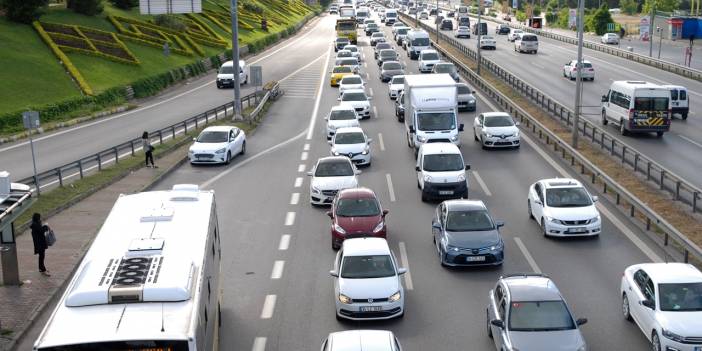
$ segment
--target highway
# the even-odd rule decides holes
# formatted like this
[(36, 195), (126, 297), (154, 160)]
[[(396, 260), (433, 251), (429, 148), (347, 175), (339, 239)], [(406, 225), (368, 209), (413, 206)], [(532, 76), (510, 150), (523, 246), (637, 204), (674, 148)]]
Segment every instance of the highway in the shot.
[[(490, 102), (480, 99), (477, 112), (460, 114), (461, 122), (468, 126), (462, 137), (464, 158), (473, 166), (470, 175), (471, 197), (485, 201), (494, 217), (508, 222), (502, 233), (506, 244), (506, 260), (503, 267), (482, 269), (447, 269), (440, 266), (430, 237), (430, 222), (435, 203), (422, 203), (416, 185), (413, 155), (406, 145), (402, 126), (396, 119), (384, 84), (380, 82), (372, 51), (365, 36), (360, 43), (367, 63), (361, 71), (368, 76), (366, 89), (373, 94), (372, 104), (377, 112), (371, 119), (362, 121), (361, 126), (373, 140), (373, 165), (361, 170), (360, 183), (375, 190), (388, 213), (389, 244), (409, 271), (404, 280), (406, 291), (406, 314), (403, 319), (383, 322), (336, 322), (334, 315), (332, 279), (329, 275), (335, 253), (330, 249), (329, 220), (324, 213), (328, 209), (312, 207), (308, 202), (310, 180), (305, 175), (318, 158), (329, 155), (329, 148), (324, 137), (324, 115), (336, 104), (337, 88), (329, 87), (327, 71), (332, 67), (333, 53), (327, 46), (315, 54), (324, 56), (326, 70), (319, 67), (321, 90), (304, 97), (285, 96), (273, 105), (264, 123), (250, 139), (246, 157), (235, 159), (229, 167), (195, 167), (185, 164), (159, 185), (164, 190), (178, 183), (193, 183), (216, 190), (220, 225), (222, 230), (224, 289), (222, 348), (226, 350), (317, 350), (322, 338), (332, 331), (361, 328), (380, 328), (394, 331), (406, 350), (489, 350), (493, 347), (485, 332), (485, 312), (488, 292), (502, 273), (542, 271), (554, 279), (577, 316), (590, 319), (583, 329), (590, 350), (624, 349), (641, 350), (646, 348), (646, 339), (634, 325), (623, 320), (620, 314), (618, 286), (622, 270), (630, 264), (660, 259), (654, 245), (645, 240), (635, 246), (628, 236), (644, 236), (609, 204), (602, 202), (603, 233), (598, 240), (549, 240), (541, 235), (536, 224), (528, 220), (525, 202), (527, 187), (540, 178), (569, 175), (567, 167), (554, 160), (529, 138), (519, 150), (484, 151), (474, 142), (469, 128), (476, 113), (492, 110)], [(410, 72), (417, 73), (416, 62), (404, 60)]]
[[(681, 120), (678, 116), (673, 120), (671, 130), (661, 138), (657, 138), (654, 133), (620, 136), (616, 125), (611, 124), (604, 128), (610, 134), (644, 154), (698, 187), (702, 187), (702, 179), (699, 175), (699, 169), (702, 169), (702, 159), (696, 156), (702, 149), (702, 121), (696, 111), (702, 110), (702, 83), (648, 66), (589, 49), (583, 49), (584, 59), (591, 62), (595, 70), (595, 80), (583, 82), (583, 116), (601, 126), (601, 96), (606, 94), (612, 81), (619, 80), (643, 80), (659, 84), (673, 84), (687, 86), (690, 94), (690, 114), (687, 120)], [(574, 110), (575, 82), (563, 77), (563, 65), (576, 58), (578, 47), (550, 39), (539, 37), (539, 52), (535, 55), (515, 52), (513, 43), (509, 42), (506, 35), (495, 35), (496, 23), (488, 21), (488, 33), (497, 39), (497, 50), (482, 50), (482, 55), (562, 104)], [(463, 44), (474, 49), (477, 45), (477, 37), (473, 36), (469, 39), (459, 39)], [(422, 21), (433, 26), (433, 18)], [(441, 31), (445, 34), (453, 36), (452, 31)], [(477, 22), (471, 17), (471, 25)]]

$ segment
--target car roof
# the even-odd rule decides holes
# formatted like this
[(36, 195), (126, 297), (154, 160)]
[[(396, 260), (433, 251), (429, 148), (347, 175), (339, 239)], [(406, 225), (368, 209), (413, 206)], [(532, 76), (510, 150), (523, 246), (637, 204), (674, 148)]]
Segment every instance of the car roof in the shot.
[(452, 143), (438, 142), (436, 143), (426, 143), (421, 145), (420, 150), (421, 148), (421, 153), (425, 155), (430, 154), (440, 154), (444, 153), (449, 154), (460, 154), (460, 151), (456, 145)]
[(504, 112), (486, 112), (481, 114), (485, 117), (508, 116), (510, 116), (508, 113)]
[(574, 179), (570, 178), (553, 178), (551, 179), (545, 179), (539, 180), (544, 184), (546, 188), (564, 188), (579, 187), (583, 187), (580, 182)]
[(212, 126), (204, 129), (203, 132), (221, 131), (225, 131), (227, 132), (232, 129), (237, 129), (237, 127), (231, 126)]
[(337, 53), (337, 57), (340, 53), (344, 52), (348, 52), (351, 53), (351, 52), (350, 50), (342, 49), (341, 51), (340, 49)]
[(354, 108), (352, 106), (348, 105), (336, 105), (331, 108), (331, 111), (347, 110), (351, 110), (355, 112)]
[(347, 89), (341, 94), (354, 93), (364, 93), (365, 95), (365, 90), (361, 89)]
[(360, 127), (344, 127), (336, 129), (336, 134), (351, 133), (363, 133), (365, 136), (365, 134), (362, 128)]
[(380, 52), (381, 56), (384, 53), (395, 53), (397, 52), (393, 49), (381, 49)]
[(441, 61), (437, 63), (434, 66), (434, 67), (442, 65), (447, 66), (456, 66), (453, 63), (444, 61)]
[(352, 78), (357, 78), (362, 79), (362, 77), (360, 75), (356, 74), (350, 74), (352, 75), (347, 75), (343, 76), (342, 81), (345, 79)]
[(501, 279), (509, 291), (512, 301), (559, 301), (563, 299), (558, 289), (551, 279), (545, 276), (523, 275), (514, 275), (507, 277), (502, 277)]
[[(352, 71), (352, 68), (350, 66), (346, 66), (338, 65), (339, 66), (334, 66), (333, 70), (341, 69), (346, 70)], [(339, 73), (344, 73), (342, 72), (336, 72)]]
[(387, 255), (391, 253), (387, 242), (384, 238), (368, 237), (364, 237), (362, 238), (352, 238), (344, 240), (343, 245), (343, 256), (376, 255)]
[(420, 54), (431, 53), (435, 53), (439, 54), (438, 53), (436, 50), (432, 49), (425, 49), (420, 51)]
[(478, 200), (458, 199), (452, 200), (447, 200), (443, 202), (446, 206), (449, 211), (457, 211), (478, 210), (488, 210), (482, 200)]
[(318, 164), (327, 163), (333, 163), (340, 162), (349, 163), (351, 162), (349, 158), (345, 156), (326, 156), (328, 157), (323, 157), (318, 159)]
[(654, 282), (659, 283), (673, 283), (698, 282), (702, 281), (702, 273), (695, 267), (690, 264), (682, 263), (645, 263), (631, 266), (632, 269), (644, 269), (647, 274), (651, 277)]
[(372, 197), (377, 199), (377, 197), (373, 190), (365, 187), (359, 187), (357, 188), (349, 188), (341, 190), (338, 194), (338, 198), (368, 198)]

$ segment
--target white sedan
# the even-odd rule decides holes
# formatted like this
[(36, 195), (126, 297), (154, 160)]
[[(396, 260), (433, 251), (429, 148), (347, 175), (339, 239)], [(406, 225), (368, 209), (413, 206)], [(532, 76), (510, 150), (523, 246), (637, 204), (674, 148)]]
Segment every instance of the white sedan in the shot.
[(580, 182), (574, 179), (562, 178), (540, 180), (530, 186), (528, 193), (527, 209), (530, 218), (535, 219), (541, 227), (544, 236), (558, 236), (562, 237), (579, 236), (598, 236), (602, 229), (601, 217), (595, 205), (598, 197), (590, 195)]
[(347, 50), (351, 52), (353, 57), (357, 58), (359, 62), (362, 61), (361, 53), (359, 50), (357, 45), (348, 45), (344, 46), (343, 50)]
[(702, 272), (690, 264), (678, 263), (645, 263), (631, 266), (625, 269), (621, 282), (619, 295), (622, 300), (622, 312), (625, 319), (636, 323), (646, 337), (651, 343), (651, 350), (671, 351), (697, 351), (702, 349)]
[(523, 30), (519, 29), (515, 29), (513, 27), (508, 35), (508, 41), (513, 42), (522, 34), (524, 33)]
[(356, 165), (371, 166), (371, 149), (370, 144), (373, 139), (368, 138), (364, 132), (360, 127), (346, 127), (337, 129), (335, 135), (329, 143), (331, 146), (330, 153), (334, 156), (346, 156)]
[(191, 164), (209, 164), (220, 163), (229, 164), (234, 156), (245, 153), (246, 147), (246, 136), (244, 131), (234, 126), (213, 126), (203, 130), (198, 137), (194, 139), (193, 145), (189, 149), (188, 156)]
[(347, 75), (342, 78), (339, 84), (339, 90), (340, 94), (347, 90), (358, 89), (363, 89), (366, 83), (362, 79), (360, 75)]
[(324, 119), (327, 121), (327, 132), (326, 136), (328, 140), (331, 139), (336, 132), (337, 129), (347, 127), (356, 127), (360, 126), (359, 117), (353, 107), (340, 105), (332, 107), (330, 114)]
[(370, 118), (370, 112), (371, 108), (370, 101), (368, 101), (372, 98), (367, 96), (364, 90), (360, 89), (355, 89), (351, 90), (346, 90), (342, 92), (340, 98), (339, 96), (340, 105), (353, 107), (362, 120), (363, 119)]
[[(575, 80), (577, 77), (577, 60), (572, 60), (565, 64), (563, 70), (563, 76), (568, 78), (571, 80)], [(583, 61), (581, 76), (584, 81), (585, 79), (594, 80), (595, 76), (595, 72), (593, 67), (590, 61), (584, 60)]]
[(520, 134), (517, 123), (515, 123), (510, 115), (504, 112), (489, 112), (483, 113), (475, 117), (473, 125), (474, 139), (480, 142), (484, 149), (491, 147), (500, 148), (507, 147), (520, 148)]
[(606, 44), (619, 44), (619, 36), (615, 33), (605, 33), (601, 38), (601, 43)]
[(388, 94), (390, 98), (394, 100), (398, 97), (400, 92), (404, 89), (404, 75), (397, 75), (392, 77), (388, 83)]
[(313, 205), (331, 205), (338, 191), (349, 188), (354, 188), (358, 186), (358, 182), (357, 175), (360, 173), (353, 164), (350, 159), (344, 156), (323, 157), (318, 160), (312, 171), (306, 173), (313, 178), (310, 183), (310, 203)]
[(454, 36), (457, 38), (469, 38), (471, 37), (470, 28), (467, 26), (459, 26), (454, 32)]
[(491, 49), (496, 50), (496, 41), (493, 36), (483, 35), (481, 36), (480, 37), (480, 48), (483, 49)]
[(382, 238), (367, 237), (363, 238), (353, 238), (344, 240), (342, 249), (338, 251), (334, 264), (334, 269), (329, 272), (334, 279), (334, 298), (336, 305), (336, 317), (339, 321), (343, 319), (358, 320), (374, 320), (400, 318), (404, 315), (404, 291), (401, 281), (401, 275), (406, 273), (406, 269), (398, 267), (396, 257), (391, 251), (386, 240)]

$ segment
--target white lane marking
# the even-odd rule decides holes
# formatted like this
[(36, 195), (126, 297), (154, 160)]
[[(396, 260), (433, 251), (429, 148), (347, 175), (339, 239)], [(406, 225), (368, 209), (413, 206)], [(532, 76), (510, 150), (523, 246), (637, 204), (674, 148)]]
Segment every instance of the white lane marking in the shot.
[(309, 143), (305, 143), (303, 149), (305, 151), (309, 151), (310, 149), (310, 145)]
[(295, 223), (296, 212), (287, 212), (285, 220), (285, 226), (291, 226)]
[(364, 68), (367, 68), (367, 62), (364, 62)]
[(281, 239), (279, 245), (278, 250), (283, 251), (287, 250), (289, 247), (291, 236), (287, 234), (283, 235), (282, 234)]
[(285, 263), (285, 261), (281, 260), (276, 260), (274, 263), (271, 275), (271, 279), (276, 280), (281, 278), (282, 277)]
[(380, 117), (377, 112), (377, 107), (375, 106), (373, 106), (373, 114), (375, 118), (380, 118)]
[(474, 177), (481, 187), (484, 192), (487, 196), (492, 196), (492, 195), (486, 184), (480, 176), (477, 171), (472, 171)]
[(395, 194), (392, 181), (391, 176), (390, 174), (386, 174), (386, 178), (389, 191), (389, 194), (391, 202), (395, 202), (396, 201)]
[(296, 177), (294, 185), (295, 189), (296, 188), (302, 187), (301, 186), (303, 182), (303, 178), (301, 177)]
[(306, 161), (308, 157), (308, 153), (307, 151), (303, 151), (301, 154), (301, 158), (299, 158), (303, 161)]
[(540, 69), (545, 70), (545, 67), (542, 66), (533, 62), (532, 61), (532, 65)]
[(296, 205), (299, 203), (300, 193), (295, 192), (297, 193), (291, 193), (290, 205)]
[(385, 147), (383, 138), (382, 133), (378, 133), (378, 138), (379, 144), (381, 151), (385, 151)]
[(265, 337), (256, 337), (253, 344), (252, 351), (263, 351), (265, 350), (267, 338)]
[(373, 89), (371, 88), (369, 88), (370, 97), (373, 97), (374, 96)]
[(306, 140), (311, 140), (313, 134), (319, 108), (321, 100), (322, 93), (326, 79), (327, 72), (327, 68), (330, 57), (331, 47), (327, 51), (326, 57), (325, 64), (322, 65), (322, 78), (319, 83), (315, 104), (313, 111), (311, 115), (306, 137)]
[(306, 167), (306, 165), (304, 164), (300, 164), (298, 167), (298, 172), (300, 172), (300, 173), (305, 171)]
[(693, 144), (698, 147), (702, 148), (702, 144), (699, 143), (683, 135), (680, 135), (678, 134), (679, 137)]
[(408, 290), (413, 290), (413, 284), (411, 276), (411, 274), (409, 266), (408, 257), (405, 244), (404, 242), (399, 242), (400, 257), (402, 262), (403, 268), (404, 268), (408, 271), (404, 274), (405, 282), (405, 288)]
[[(654, 262), (662, 262), (662, 259), (630, 229), (623, 223), (603, 205), (598, 202), (596, 206), (604, 216), (616, 226), (619, 231), (623, 234), (648, 257)], [(529, 137), (522, 133), (522, 140), (526, 141), (531, 147), (559, 173), (564, 177), (568, 178), (572, 177), (567, 172), (558, 164), (534, 141)]]
[(535, 273), (542, 273), (542, 272), (538, 266), (530, 253), (520, 238), (516, 237), (514, 239), (520, 250), (525, 257), (531, 268)]
[(270, 319), (273, 315), (274, 310), (277, 297), (276, 295), (267, 295), (265, 299), (264, 303), (260, 317), (262, 319)]

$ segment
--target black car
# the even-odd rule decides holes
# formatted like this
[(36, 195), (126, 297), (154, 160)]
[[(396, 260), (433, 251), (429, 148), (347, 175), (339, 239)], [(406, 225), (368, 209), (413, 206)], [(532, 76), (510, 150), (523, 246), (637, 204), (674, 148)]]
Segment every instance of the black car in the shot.
[(453, 18), (454, 16), (455, 18), (455, 12), (453, 11), (451, 11), (447, 13), (447, 17)]
[(401, 91), (397, 98), (395, 100), (395, 114), (398, 120), (398, 122), (404, 122), (404, 111), (405, 113), (404, 104), (404, 91)]
[(453, 30), (453, 21), (449, 19), (443, 19), (440, 25), (440, 30)]
[(510, 27), (506, 24), (499, 24), (501, 25), (497, 26), (495, 31), (497, 35), (505, 34), (509, 34), (510, 32)]

